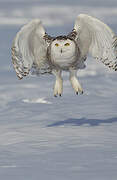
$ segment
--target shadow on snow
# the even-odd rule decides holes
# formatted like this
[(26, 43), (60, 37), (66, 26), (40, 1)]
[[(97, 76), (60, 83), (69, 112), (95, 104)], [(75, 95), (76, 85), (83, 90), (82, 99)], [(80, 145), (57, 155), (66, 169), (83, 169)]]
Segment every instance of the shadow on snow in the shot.
[(94, 126), (99, 126), (101, 124), (107, 124), (116, 123), (117, 121), (117, 117), (113, 118), (107, 119), (104, 120), (94, 119), (88, 119), (84, 118), (78, 119), (71, 119), (73, 118), (62, 121), (58, 121), (54, 123), (47, 126), (48, 127), (60, 126), (65, 125), (80, 126), (87, 124), (87, 125)]

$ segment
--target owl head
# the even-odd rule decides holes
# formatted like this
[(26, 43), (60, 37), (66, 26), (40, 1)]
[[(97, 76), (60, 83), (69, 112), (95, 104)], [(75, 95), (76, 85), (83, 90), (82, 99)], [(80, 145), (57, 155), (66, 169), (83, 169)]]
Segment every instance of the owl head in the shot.
[(59, 58), (60, 56), (60, 58), (64, 57), (65, 58), (66, 56), (66, 59), (69, 55), (69, 57), (73, 55), (75, 53), (76, 45), (74, 41), (74, 40), (71, 39), (66, 36), (59, 36), (57, 37), (52, 41), (51, 46), (51, 54), (55, 55), (54, 56)]

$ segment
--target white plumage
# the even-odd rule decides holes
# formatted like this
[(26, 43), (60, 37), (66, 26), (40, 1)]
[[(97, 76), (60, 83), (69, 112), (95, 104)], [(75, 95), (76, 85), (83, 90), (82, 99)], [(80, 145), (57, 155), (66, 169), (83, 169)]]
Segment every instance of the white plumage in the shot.
[(88, 54), (91, 54), (95, 59), (99, 59), (101, 61), (111, 69), (117, 70), (117, 37), (111, 29), (105, 24), (99, 20), (93, 17), (84, 14), (80, 14), (77, 18), (75, 22), (74, 28), (71, 33), (66, 36), (51, 37), (46, 33), (40, 20), (39, 19), (35, 19), (30, 22), (22, 27), (20, 31), (17, 34), (13, 42), (12, 49), (12, 60), (17, 76), (21, 79), (28, 74), (31, 69), (34, 68), (36, 69), (36, 73), (40, 74), (47, 73), (52, 73), (56, 76), (56, 80), (54, 88), (54, 96), (60, 95), (61, 97), (63, 87), (63, 83), (61, 74), (62, 70), (66, 70), (70, 72), (70, 76), (69, 78), (72, 86), (77, 95), (78, 92), (83, 93), (82, 88), (76, 77), (77, 70), (85, 67), (84, 61), (86, 60)]

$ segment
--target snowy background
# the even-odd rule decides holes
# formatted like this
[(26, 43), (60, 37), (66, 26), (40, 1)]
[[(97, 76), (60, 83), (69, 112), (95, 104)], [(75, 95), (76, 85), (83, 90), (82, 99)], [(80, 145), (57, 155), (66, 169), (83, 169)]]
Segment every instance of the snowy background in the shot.
[(63, 0), (0, 0), (0, 179), (3, 180), (63, 180), (116, 180), (117, 178), (117, 76), (116, 72), (112, 72), (102, 64), (89, 57), (87, 61), (87, 68), (78, 72), (79, 80), (83, 87), (84, 91), (83, 95), (76, 96), (68, 80), (68, 73), (64, 73), (64, 87), (63, 96), (59, 98), (53, 98), (53, 85), (55, 80), (53, 76), (27, 77), (20, 81), (17, 78), (12, 66), (11, 59), (11, 47), (12, 41), (21, 26), (33, 18), (40, 18), (49, 34), (54, 35), (66, 34), (72, 30), (74, 22), (78, 14), (83, 13), (87, 13), (98, 18), (106, 23), (117, 33), (117, 0), (110, 0)]

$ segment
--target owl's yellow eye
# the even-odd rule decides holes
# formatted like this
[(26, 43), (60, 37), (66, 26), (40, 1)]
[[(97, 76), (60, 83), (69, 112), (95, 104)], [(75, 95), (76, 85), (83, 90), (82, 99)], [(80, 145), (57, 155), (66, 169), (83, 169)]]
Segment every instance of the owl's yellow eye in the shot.
[(63, 45), (68, 46), (70, 45), (70, 43), (66, 43)]
[(60, 45), (57, 43), (54, 45), (58, 47)]

